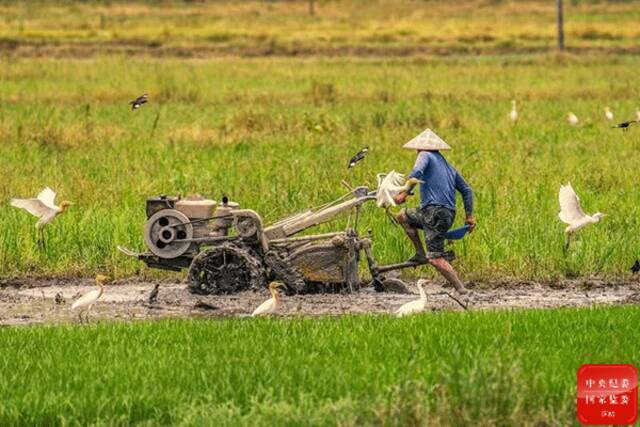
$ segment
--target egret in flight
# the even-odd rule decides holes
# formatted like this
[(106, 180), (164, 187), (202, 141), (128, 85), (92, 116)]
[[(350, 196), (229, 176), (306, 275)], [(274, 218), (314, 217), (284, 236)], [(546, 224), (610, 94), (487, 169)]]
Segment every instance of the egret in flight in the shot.
[(558, 215), (561, 221), (569, 225), (565, 228), (566, 238), (564, 248), (568, 249), (570, 242), (570, 238), (578, 231), (587, 225), (599, 222), (605, 215), (599, 212), (592, 215), (588, 215), (584, 213), (581, 207), (579, 198), (569, 182), (567, 185), (561, 185), (559, 193), (559, 197), (560, 211)]
[(278, 310), (281, 305), (281, 299), (279, 294), (276, 288), (284, 286), (279, 282), (271, 282), (268, 288), (271, 295), (271, 298), (264, 302), (254, 310), (251, 316), (253, 317), (257, 316), (273, 314)]
[(397, 171), (392, 171), (385, 175), (381, 174), (378, 175), (378, 187), (376, 197), (377, 206), (387, 208), (391, 206), (396, 206), (394, 198), (402, 192), (407, 192), (416, 185), (423, 182), (415, 178), (410, 178), (405, 181), (404, 175), (396, 172)]
[(417, 285), (419, 291), (420, 297), (419, 299), (406, 303), (403, 305), (395, 312), (398, 317), (419, 313), (425, 310), (427, 301), (427, 298), (423, 288), (423, 284), (424, 280), (420, 279), (422, 280), (418, 280)]
[(55, 201), (56, 193), (47, 186), (45, 189), (40, 192), (36, 198), (28, 199), (11, 199), (11, 206), (23, 209), (35, 216), (39, 218), (35, 225), (40, 234), (38, 242), (40, 247), (44, 248), (45, 243), (44, 236), (44, 227), (55, 219), (59, 215), (65, 212), (72, 203), (68, 201), (61, 202), (59, 207), (55, 205)]
[(103, 294), (105, 282), (109, 279), (109, 277), (99, 274), (95, 278), (97, 289), (91, 291), (85, 294), (79, 298), (72, 304), (71, 309), (74, 310), (79, 307), (80, 311), (78, 317), (81, 323), (82, 321), (82, 314), (85, 313), (85, 321), (88, 321), (89, 312), (93, 306)]
[(608, 121), (612, 121), (614, 120), (614, 116), (612, 112), (608, 106), (604, 108), (605, 114), (605, 116)]
[(515, 123), (518, 119), (518, 112), (516, 106), (516, 100), (512, 100), (512, 109), (509, 115), (510, 120)]
[(569, 112), (567, 115), (567, 120), (569, 124), (573, 126), (577, 126), (579, 124), (579, 120), (578, 118), (573, 112)]

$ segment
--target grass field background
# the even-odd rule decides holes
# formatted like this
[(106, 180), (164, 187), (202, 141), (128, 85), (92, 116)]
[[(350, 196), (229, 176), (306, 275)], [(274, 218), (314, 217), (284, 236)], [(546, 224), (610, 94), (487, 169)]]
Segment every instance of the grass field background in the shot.
[[(339, 1), (315, 1), (315, 14), (310, 16), (308, 1), (212, 1), (208, 2), (152, 1), (131, 2), (117, 1), (59, 2), (0, 2), (0, 45), (13, 54), (43, 56), (85, 56), (103, 52), (143, 52), (155, 55), (206, 56), (211, 54), (250, 55), (402, 55), (420, 53), (454, 54), (476, 52), (513, 52), (546, 50), (555, 46), (555, 1), (508, 1), (466, 0), (457, 2), (400, 0), (343, 0)], [(577, 51), (586, 50), (638, 52), (640, 10), (638, 1), (574, 1), (565, 1), (567, 46)]]
[[(448, 157), (475, 188), (478, 232), (455, 246), (466, 278), (505, 276), (540, 278), (624, 273), (638, 254), (638, 192), (634, 189), (640, 129), (620, 132), (604, 120), (603, 108), (610, 105), (619, 120), (633, 119), (640, 105), (637, 78), (640, 59), (633, 53), (640, 39), (638, 2), (566, 2), (568, 53), (554, 53), (554, 2), (457, 2), (455, 8), (446, 2), (379, 1), (372, 3), (352, 0), (316, 3), (316, 15), (310, 16), (307, 2), (37, 2), (30, 8), (19, 2), (0, 2), (0, 48), (0, 200), (34, 196), (47, 184), (76, 204), (48, 230), (49, 246), (44, 253), (36, 248), (32, 217), (5, 204), (0, 210), (0, 277), (93, 275), (98, 270), (120, 277), (148, 272), (115, 251), (118, 244), (141, 250), (145, 198), (156, 194), (199, 193), (219, 200), (223, 194), (260, 213), (267, 222), (344, 195), (341, 180), (375, 187), (375, 174), (393, 169), (407, 173), (413, 164), (413, 154), (400, 148), (404, 142), (430, 126), (455, 148)], [(556, 218), (558, 185), (570, 180), (582, 198), (586, 211), (610, 214), (602, 223), (588, 229), (569, 255), (561, 252), (563, 227)], [(365, 209), (362, 231), (373, 230), (376, 255), (385, 263), (412, 255), (404, 234), (372, 206)], [(365, 144), (372, 148), (369, 157), (348, 174), (345, 162)], [(145, 91), (150, 93), (150, 103), (133, 113), (126, 103)], [(518, 99), (521, 119), (515, 127), (507, 118), (511, 99)], [(578, 129), (566, 125), (566, 112), (574, 111), (582, 121)], [(319, 229), (329, 231), (345, 226), (340, 222)]]
[[(640, 198), (636, 185), (640, 129), (621, 132), (604, 120), (603, 106), (611, 106), (618, 120), (633, 118), (640, 105), (636, 80), (640, 60), (633, 56), (601, 56), (583, 57), (546, 55), (525, 57), (487, 57), (440, 60), (418, 59), (292, 59), (142, 60), (119, 57), (79, 60), (9, 59), (0, 63), (0, 199), (33, 196), (47, 184), (76, 205), (49, 228), (47, 252), (37, 251), (33, 217), (6, 204), (0, 210), (0, 275), (85, 275), (100, 270), (119, 276), (137, 273), (141, 266), (115, 251), (116, 244), (143, 250), (144, 199), (155, 194), (200, 193), (219, 200), (224, 193), (270, 221), (344, 195), (340, 180), (375, 186), (375, 172), (410, 171), (415, 154), (400, 148), (404, 142), (430, 126), (455, 148), (447, 156), (475, 188), (478, 231), (456, 246), (466, 277), (489, 277), (497, 274), (523, 277), (580, 276), (596, 273), (622, 274), (638, 254), (638, 209)], [(586, 230), (569, 254), (562, 253), (563, 225), (557, 220), (559, 185), (571, 180), (587, 212), (601, 211), (610, 215), (601, 223)], [(409, 246), (401, 230), (391, 225), (382, 212), (371, 206), (364, 210), (363, 230), (373, 229), (376, 254), (384, 261), (394, 261), (410, 255)], [(349, 173), (345, 162), (365, 144), (372, 148), (369, 157)], [(132, 113), (126, 102), (144, 91), (150, 92), (150, 103)], [(515, 127), (507, 118), (512, 97), (519, 100), (521, 120)], [(583, 120), (580, 128), (569, 127), (564, 116), (571, 110)], [(339, 223), (320, 229), (329, 230), (343, 226)]]
[(488, 313), (454, 313), (428, 314), (406, 319), (367, 316), (313, 319), (229, 319), (217, 321), (169, 321), (128, 324), (109, 323), (84, 327), (0, 328), (0, 424), (5, 425), (252, 425), (479, 425), (483, 426), (540, 425), (575, 425), (575, 391), (576, 371), (582, 363), (640, 363), (637, 349), (639, 313), (636, 308), (619, 308)]

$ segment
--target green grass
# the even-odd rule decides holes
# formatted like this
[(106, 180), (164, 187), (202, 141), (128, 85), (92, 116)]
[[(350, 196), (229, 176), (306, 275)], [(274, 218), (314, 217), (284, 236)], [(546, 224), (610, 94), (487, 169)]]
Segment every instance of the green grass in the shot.
[(128, 324), (110, 323), (80, 327), (0, 328), (0, 425), (169, 425), (506, 425), (575, 425), (575, 374), (582, 363), (639, 363), (637, 324), (640, 320), (640, 311), (631, 307), (610, 308), (504, 312), (427, 314), (403, 319), (375, 316), (308, 319), (232, 319), (205, 321), (186, 320)]
[[(338, 1), (316, 1), (316, 15), (310, 16), (307, 1), (285, 2), (235, 1), (185, 2), (180, 1), (142, 2), (103, 1), (31, 2), (28, 8), (23, 2), (7, 1), (0, 2), (0, 42), (11, 54), (22, 55), (86, 56), (102, 52), (145, 52), (152, 55), (207, 56), (219, 54), (262, 55), (399, 55), (433, 53), (438, 54), (492, 52), (515, 52), (523, 50), (547, 50), (555, 48), (555, 3), (548, 1), (488, 1), (471, 0), (452, 2), (438, 1), (418, 2), (407, 0), (342, 0)], [(565, 4), (566, 40), (568, 47), (578, 50), (636, 51), (640, 39), (638, 1), (572, 1)]]
[[(76, 205), (49, 228), (47, 252), (37, 251), (32, 216), (4, 204), (0, 209), (0, 276), (41, 275), (91, 275), (100, 270), (121, 277), (142, 272), (140, 264), (114, 251), (117, 244), (143, 250), (144, 199), (155, 194), (200, 193), (219, 200), (224, 193), (269, 221), (335, 199), (345, 192), (340, 180), (375, 186), (375, 173), (392, 170), (409, 171), (415, 155), (399, 147), (428, 126), (434, 129), (455, 148), (447, 156), (474, 187), (478, 231), (455, 246), (466, 278), (485, 278), (500, 275), (537, 278), (624, 273), (638, 253), (640, 193), (636, 189), (640, 129), (614, 131), (604, 119), (603, 108), (609, 104), (619, 120), (633, 118), (639, 105), (636, 81), (640, 58), (554, 56), (492, 57), (440, 60), (271, 59), (165, 60), (138, 60), (115, 57), (86, 60), (11, 59), (0, 63), (0, 200), (32, 196), (47, 184)], [(563, 226), (557, 219), (557, 190), (565, 181), (572, 181), (587, 212), (601, 211), (609, 214), (603, 222), (587, 229), (569, 254), (562, 254)], [(395, 261), (410, 255), (410, 247), (401, 230), (392, 226), (381, 211), (370, 205), (363, 212), (363, 230), (372, 229), (375, 254), (383, 261)], [(372, 148), (369, 157), (349, 173), (345, 162), (365, 144)], [(132, 113), (126, 103), (145, 90), (151, 94), (151, 103)], [(520, 101), (521, 122), (515, 127), (506, 119), (512, 97)], [(580, 128), (569, 128), (564, 117), (570, 109), (584, 121)], [(344, 225), (339, 223), (319, 228), (331, 231)]]

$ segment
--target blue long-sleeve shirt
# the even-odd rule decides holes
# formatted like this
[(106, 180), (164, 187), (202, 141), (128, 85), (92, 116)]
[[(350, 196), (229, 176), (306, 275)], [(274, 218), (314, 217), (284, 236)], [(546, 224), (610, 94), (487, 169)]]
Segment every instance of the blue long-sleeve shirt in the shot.
[(432, 205), (444, 206), (453, 210), (456, 210), (456, 190), (461, 193), (466, 214), (471, 215), (473, 211), (473, 194), (472, 189), (456, 169), (451, 166), (440, 152), (436, 151), (420, 151), (418, 155), (414, 167), (408, 176), (419, 179), (424, 182), (420, 185), (421, 207)]

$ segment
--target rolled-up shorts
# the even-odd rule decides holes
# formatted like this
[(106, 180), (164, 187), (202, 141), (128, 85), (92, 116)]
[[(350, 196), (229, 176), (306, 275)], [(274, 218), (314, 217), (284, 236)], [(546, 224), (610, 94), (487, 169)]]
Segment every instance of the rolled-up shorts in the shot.
[(444, 252), (445, 234), (451, 227), (455, 218), (455, 211), (443, 206), (433, 205), (429, 205), (422, 208), (412, 208), (406, 209), (406, 214), (408, 222), (411, 227), (424, 230), (425, 236), (425, 242), (429, 252)]

